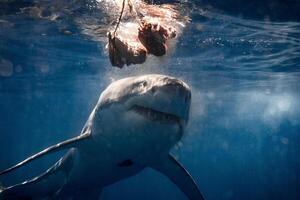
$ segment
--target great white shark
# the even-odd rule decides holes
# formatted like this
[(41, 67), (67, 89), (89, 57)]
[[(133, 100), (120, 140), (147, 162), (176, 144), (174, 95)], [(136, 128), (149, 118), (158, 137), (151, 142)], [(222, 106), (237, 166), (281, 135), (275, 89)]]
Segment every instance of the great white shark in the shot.
[(178, 186), (181, 191), (191, 200), (204, 200), (203, 196), (188, 171), (170, 154), (170, 150), (182, 137), (188, 120), (191, 100), (191, 91), (187, 84), (176, 78), (163, 75), (151, 74), (126, 78), (113, 82), (103, 91), (95, 107), (89, 117), (80, 135), (76, 137), (54, 145), (1, 172), (0, 175), (10, 172), (44, 155), (66, 149), (70, 149), (60, 160), (40, 176), (16, 185), (4, 188), (0, 192), (0, 200), (26, 199), (98, 199), (103, 188), (118, 181), (136, 174), (146, 167), (150, 167), (162, 173)]

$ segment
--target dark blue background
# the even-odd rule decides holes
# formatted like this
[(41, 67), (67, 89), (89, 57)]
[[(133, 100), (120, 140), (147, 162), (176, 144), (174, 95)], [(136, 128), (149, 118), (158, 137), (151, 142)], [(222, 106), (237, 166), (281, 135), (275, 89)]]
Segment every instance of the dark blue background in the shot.
[[(182, 8), (191, 18), (191, 23), (186, 26), (174, 52), (163, 64), (154, 59), (142, 66), (131, 67), (121, 70), (111, 67), (103, 43), (82, 33), (82, 27), (74, 20), (88, 13), (92, 19), (98, 17), (99, 11), (87, 9), (83, 6), (71, 7), (72, 14), (63, 13), (53, 21), (46, 17), (54, 14), (45, 7), (40, 17), (19, 11), (22, 8), (35, 5), (29, 1), (11, 1), (11, 3), (0, 3), (0, 169), (4, 169), (50, 145), (79, 134), (88, 116), (102, 91), (112, 80), (132, 75), (148, 73), (161, 73), (175, 76), (186, 81), (192, 88), (192, 105), (190, 122), (187, 128), (187, 133), (178, 147), (172, 150), (193, 176), (208, 200), (233, 199), (300, 199), (300, 193), (298, 189), (300, 182), (299, 172), (300, 168), (299, 150), (300, 136), (300, 65), (300, 28), (299, 17), (296, 12), (292, 12), (298, 5), (291, 6), (291, 13), (276, 9), (271, 11), (262, 8), (277, 1), (253, 2), (246, 4), (236, 1), (234, 6), (217, 1), (210, 2), (211, 8), (203, 0), (182, 4)], [(140, 174), (103, 190), (102, 199), (185, 199), (184, 195), (167, 179), (152, 170), (146, 170)], [(7, 186), (37, 175), (53, 164), (62, 154), (48, 156), (24, 168), (0, 178), (1, 182)], [(255, 4), (249, 13), (247, 7)]]

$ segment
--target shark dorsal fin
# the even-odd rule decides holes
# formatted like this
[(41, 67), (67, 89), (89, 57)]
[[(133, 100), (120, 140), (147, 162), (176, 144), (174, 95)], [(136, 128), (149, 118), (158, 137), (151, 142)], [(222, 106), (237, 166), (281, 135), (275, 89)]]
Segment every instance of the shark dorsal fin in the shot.
[(78, 136), (54, 145), (47, 148), (31, 156), (19, 163), (11, 167), (0, 172), (0, 175), (6, 174), (23, 166), (24, 166), (30, 162), (39, 158), (47, 154), (52, 153), (66, 149), (73, 148), (71, 147), (76, 147), (76, 145), (89, 138), (91, 134), (89, 133), (91, 132), (87, 132)]

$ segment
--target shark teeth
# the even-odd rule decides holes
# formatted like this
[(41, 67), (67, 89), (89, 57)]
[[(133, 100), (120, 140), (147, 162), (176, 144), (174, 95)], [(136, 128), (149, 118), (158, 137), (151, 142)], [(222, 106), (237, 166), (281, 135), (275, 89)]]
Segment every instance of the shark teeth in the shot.
[(135, 105), (129, 110), (135, 111), (134, 112), (139, 114), (152, 121), (157, 121), (165, 123), (180, 123), (180, 118), (177, 116), (176, 115), (163, 112), (159, 111), (149, 108), (141, 106)]

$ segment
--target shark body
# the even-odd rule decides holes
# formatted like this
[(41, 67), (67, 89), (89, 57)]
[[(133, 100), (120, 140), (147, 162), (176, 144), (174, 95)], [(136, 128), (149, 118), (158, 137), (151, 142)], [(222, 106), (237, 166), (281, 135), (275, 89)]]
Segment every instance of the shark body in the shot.
[(18, 164), (1, 172), (0, 175), (7, 173), (27, 164), (31, 161), (47, 154), (66, 149), (70, 149), (57, 163), (42, 174), (35, 178), (16, 185), (5, 188), (0, 191), (0, 199), (6, 200), (21, 199), (98, 199), (103, 188), (118, 181), (136, 174), (146, 167), (150, 167), (165, 175), (178, 186), (181, 191), (191, 200), (200, 200), (204, 199), (196, 184), (190, 175), (184, 168), (168, 151), (180, 140), (184, 133), (184, 129), (188, 121), (191, 97), (191, 93), (187, 84), (180, 80), (169, 76), (151, 74), (126, 78), (114, 82), (103, 91), (97, 103), (79, 136), (52, 146), (30, 157)]

